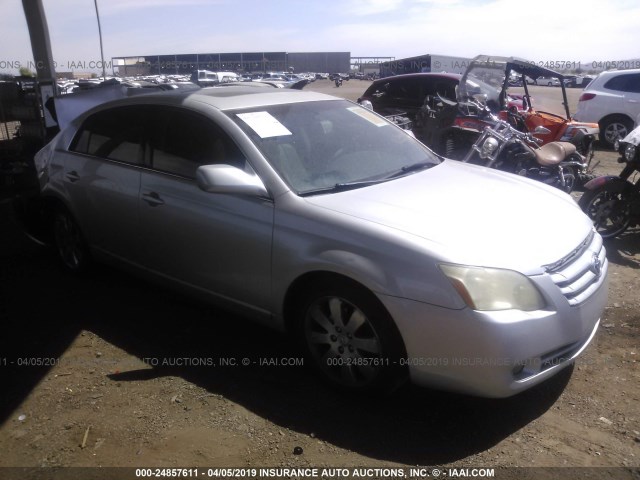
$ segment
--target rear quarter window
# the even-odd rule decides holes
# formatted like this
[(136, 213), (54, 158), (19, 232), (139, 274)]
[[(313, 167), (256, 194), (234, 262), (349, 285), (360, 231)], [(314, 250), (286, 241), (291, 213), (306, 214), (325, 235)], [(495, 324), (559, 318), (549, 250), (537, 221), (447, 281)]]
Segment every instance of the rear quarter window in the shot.
[(640, 73), (636, 74), (622, 74), (610, 79), (605, 83), (603, 87), (610, 90), (614, 90), (626, 92), (640, 93)]
[(102, 158), (138, 165), (143, 164), (143, 143), (145, 119), (144, 113), (140, 107), (130, 106), (106, 110), (93, 114), (84, 121), (70, 147), (71, 151)]

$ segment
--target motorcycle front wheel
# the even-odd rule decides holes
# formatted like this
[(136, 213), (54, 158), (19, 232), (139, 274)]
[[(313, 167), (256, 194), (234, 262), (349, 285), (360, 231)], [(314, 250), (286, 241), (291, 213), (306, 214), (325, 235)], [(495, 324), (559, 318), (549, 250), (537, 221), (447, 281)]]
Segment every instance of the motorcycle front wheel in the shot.
[(631, 220), (631, 200), (628, 192), (620, 191), (619, 186), (606, 184), (594, 190), (589, 190), (584, 193), (578, 202), (580, 207), (593, 222), (597, 232), (604, 238), (611, 238), (620, 235), (629, 227)]

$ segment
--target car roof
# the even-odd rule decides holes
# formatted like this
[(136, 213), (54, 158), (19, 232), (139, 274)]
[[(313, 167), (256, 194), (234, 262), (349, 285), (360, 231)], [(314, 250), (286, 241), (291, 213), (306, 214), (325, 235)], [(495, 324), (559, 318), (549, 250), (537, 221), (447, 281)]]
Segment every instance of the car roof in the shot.
[(289, 89), (265, 89), (239, 85), (203, 88), (193, 91), (178, 90), (157, 92), (125, 98), (103, 103), (90, 111), (93, 112), (118, 106), (153, 104), (194, 107), (200, 107), (204, 104), (220, 110), (230, 110), (291, 103), (308, 102), (328, 100), (344, 100), (337, 97), (319, 93)]
[(640, 69), (627, 69), (625, 70), (607, 70), (603, 71), (595, 77), (591, 76), (593, 79), (587, 87), (591, 91), (600, 89), (603, 84), (609, 79), (616, 76), (620, 75), (629, 74), (636, 74), (640, 73)]
[(623, 69), (619, 70), (608, 70), (601, 72), (601, 75), (609, 75), (628, 74), (633, 74), (640, 73), (640, 69), (627, 69), (621, 70)]

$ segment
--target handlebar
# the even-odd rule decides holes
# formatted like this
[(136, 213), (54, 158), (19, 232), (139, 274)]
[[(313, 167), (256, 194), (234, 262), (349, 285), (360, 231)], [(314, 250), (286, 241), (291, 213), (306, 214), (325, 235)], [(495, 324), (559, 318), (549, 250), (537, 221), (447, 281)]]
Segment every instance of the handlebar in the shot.
[(523, 132), (515, 128), (509, 123), (501, 119), (486, 105), (478, 101), (477, 99), (470, 97), (463, 103), (458, 104), (467, 107), (467, 113), (470, 105), (477, 109), (478, 113), (477, 112), (478, 117), (483, 117), (496, 125), (502, 125), (501, 129), (503, 135), (508, 132), (512, 135), (517, 137), (533, 148), (539, 148), (544, 141), (534, 136), (529, 132)]

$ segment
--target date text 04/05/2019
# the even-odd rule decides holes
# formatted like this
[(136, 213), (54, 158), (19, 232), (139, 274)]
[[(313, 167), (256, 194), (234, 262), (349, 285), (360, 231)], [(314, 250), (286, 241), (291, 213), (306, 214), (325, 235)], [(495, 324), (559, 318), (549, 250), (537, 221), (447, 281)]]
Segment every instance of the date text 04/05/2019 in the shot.
[(451, 477), (482, 477), (491, 478), (495, 477), (495, 468), (457, 468), (446, 469), (421, 467), (399, 468), (372, 467), (328, 468), (304, 467), (300, 468), (290, 467), (272, 467), (268, 468), (135, 468), (135, 478), (155, 478), (159, 477), (170, 478), (252, 478), (365, 478), (404, 478), (413, 479)]

